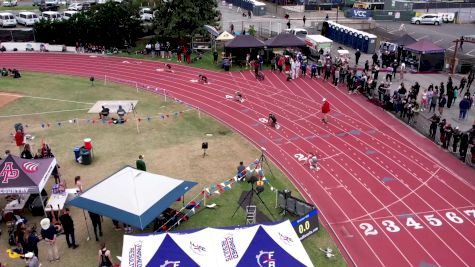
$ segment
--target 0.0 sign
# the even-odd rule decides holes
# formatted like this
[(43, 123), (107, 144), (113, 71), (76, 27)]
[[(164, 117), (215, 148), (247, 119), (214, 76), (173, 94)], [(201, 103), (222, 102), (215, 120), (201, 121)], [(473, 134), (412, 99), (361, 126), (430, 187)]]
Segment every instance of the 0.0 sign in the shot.
[(299, 235), (302, 235), (306, 233), (310, 228), (310, 221), (306, 220), (303, 224), (299, 224), (298, 227), (298, 231)]

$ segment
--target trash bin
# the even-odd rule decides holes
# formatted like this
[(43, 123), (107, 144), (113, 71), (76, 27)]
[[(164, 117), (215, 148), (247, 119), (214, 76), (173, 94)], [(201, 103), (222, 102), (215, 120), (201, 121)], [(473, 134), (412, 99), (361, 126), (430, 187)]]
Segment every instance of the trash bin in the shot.
[(86, 149), (83, 147), (81, 147), (80, 151), (81, 159), (81, 163), (85, 165), (90, 165), (92, 161), (91, 155), (91, 151)]
[(80, 153), (80, 147), (75, 147), (73, 151), (74, 153), (74, 158), (76, 162), (78, 162), (78, 158), (81, 156)]

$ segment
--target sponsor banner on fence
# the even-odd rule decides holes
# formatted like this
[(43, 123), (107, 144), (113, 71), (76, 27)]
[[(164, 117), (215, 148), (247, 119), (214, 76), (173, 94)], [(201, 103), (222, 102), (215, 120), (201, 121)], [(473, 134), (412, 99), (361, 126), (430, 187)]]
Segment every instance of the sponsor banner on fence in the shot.
[(373, 15), (372, 10), (360, 9), (350, 9), (346, 11), (346, 15), (347, 17), (363, 19), (367, 19), (372, 17)]

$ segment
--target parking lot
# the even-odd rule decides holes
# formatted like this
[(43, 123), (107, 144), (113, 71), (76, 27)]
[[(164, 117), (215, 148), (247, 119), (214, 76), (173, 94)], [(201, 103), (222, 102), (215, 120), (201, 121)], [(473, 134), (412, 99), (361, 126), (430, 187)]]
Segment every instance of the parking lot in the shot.
[[(473, 24), (457, 24), (449, 23), (438, 26), (430, 25), (415, 25), (408, 22), (404, 22), (405, 31), (400, 31), (401, 22), (390, 22), (378, 21), (376, 26), (393, 35), (400, 36), (407, 33), (408, 34), (417, 40), (420, 40), (426, 38), (430, 40), (439, 46), (450, 51), (454, 51), (455, 45), (454, 40), (458, 39), (463, 35), (471, 35), (475, 34), (474, 28), (475, 28)], [(464, 43), (462, 51), (458, 51), (459, 55), (475, 58), (475, 44)]]

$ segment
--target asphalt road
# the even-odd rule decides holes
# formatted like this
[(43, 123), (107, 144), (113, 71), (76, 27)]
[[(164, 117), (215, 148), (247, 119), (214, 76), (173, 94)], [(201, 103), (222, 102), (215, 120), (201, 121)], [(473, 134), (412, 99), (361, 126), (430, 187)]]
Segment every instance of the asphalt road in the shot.
[[(416, 25), (408, 23), (404, 23), (406, 30), (405, 32), (399, 30), (401, 22), (392, 22), (378, 21), (377, 26), (392, 34), (400, 36), (406, 33), (418, 40), (426, 38), (430, 40), (439, 46), (450, 51), (454, 51), (455, 45), (454, 40), (459, 39), (463, 35), (475, 35), (475, 26), (472, 24), (444, 24), (439, 26), (429, 25)], [(465, 42), (463, 46), (463, 51), (457, 52), (468, 57), (475, 58), (475, 44), (472, 44)]]

